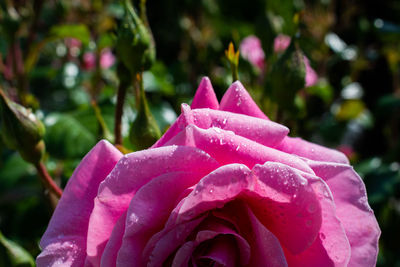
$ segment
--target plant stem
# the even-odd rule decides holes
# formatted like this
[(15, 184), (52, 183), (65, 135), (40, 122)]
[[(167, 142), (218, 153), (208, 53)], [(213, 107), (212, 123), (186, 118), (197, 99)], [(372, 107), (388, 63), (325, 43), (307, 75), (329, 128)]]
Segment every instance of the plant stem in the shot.
[(127, 87), (129, 87), (124, 82), (120, 82), (118, 89), (117, 98), (117, 102), (115, 116), (115, 128), (114, 126), (115, 144), (118, 145), (122, 145), (122, 129), (121, 131), (122, 125), (122, 119), (124, 102), (127, 91)]
[(13, 71), (16, 78), (17, 84), (17, 91), (19, 99), (20, 100), (22, 105), (27, 106), (26, 97), (28, 90), (28, 83), (27, 78), (24, 72), (24, 64), (23, 62), (21, 48), (20, 48), (18, 40), (14, 37), (11, 41), (9, 49), (12, 57), (13, 67)]
[(238, 80), (239, 80), (238, 75), (238, 66), (231, 62), (230, 65), (231, 63), (231, 67), (233, 82), (234, 82)]
[(44, 162), (40, 162), (36, 164), (35, 165), (36, 169), (42, 181), (46, 187), (48, 189), (52, 192), (59, 198), (61, 197), (63, 191), (62, 190), (54, 181), (49, 174), (47, 170), (47, 169), (43, 163)]
[(96, 101), (97, 100), (92, 99), (91, 102), (92, 107), (95, 113), (96, 118), (99, 125), (99, 132), (100, 138), (103, 138), (111, 141), (112, 140), (112, 136), (103, 117), (101, 113), (101, 110)]

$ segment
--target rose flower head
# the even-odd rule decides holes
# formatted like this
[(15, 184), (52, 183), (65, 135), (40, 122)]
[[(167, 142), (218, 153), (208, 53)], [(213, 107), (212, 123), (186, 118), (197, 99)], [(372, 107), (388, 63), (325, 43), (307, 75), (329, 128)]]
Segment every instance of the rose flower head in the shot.
[(288, 137), (289, 128), (268, 120), (239, 81), (233, 83), (218, 103), (209, 78), (203, 78), (191, 105), (183, 104), (181, 115), (163, 136), (149, 149), (123, 155), (107, 141), (100, 141), (84, 158), (71, 177), (40, 244), (42, 251), (37, 260), (37, 266), (252, 266), (374, 266), (376, 262), (380, 229), (367, 200), (365, 186), (342, 153), (296, 138)]

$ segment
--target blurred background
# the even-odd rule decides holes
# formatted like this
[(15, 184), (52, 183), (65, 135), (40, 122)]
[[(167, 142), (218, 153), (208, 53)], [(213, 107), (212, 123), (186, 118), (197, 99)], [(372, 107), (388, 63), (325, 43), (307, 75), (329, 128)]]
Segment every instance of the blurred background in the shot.
[[(344, 0), (284, 0), (276, 1), (255, 0), (245, 4), (239, 0), (150, 0), (147, 4), (147, 15), (156, 46), (156, 61), (142, 75), (144, 88), (151, 113), (163, 133), (180, 113), (180, 103), (190, 102), (202, 76), (209, 76), (219, 99), (232, 82), (231, 63), (225, 53), (231, 41), (239, 52), (238, 75), (240, 80), (270, 118), (286, 125), (291, 129), (291, 134), (341, 151), (346, 154), (366, 184), (370, 203), (379, 222), (382, 232), (377, 266), (400, 266), (399, 246), (400, 232), (400, 1)], [(80, 160), (98, 140), (105, 138), (113, 142), (114, 118), (118, 87), (116, 37), (125, 13), (123, 5), (119, 1), (81, 0), (6, 0), (0, 2), (0, 87), (10, 99), (28, 108), (44, 123), (46, 151), (44, 162), (50, 174), (63, 188)], [(32, 260), (39, 252), (38, 243), (47, 226), (54, 204), (38, 178), (34, 166), (24, 161), (18, 152), (8, 148), (0, 140), (0, 266), (32, 266)], [(123, 146), (129, 150), (139, 149), (129, 137), (129, 130), (138, 113), (134, 90), (128, 87), (122, 120)], [(141, 5), (138, 0), (133, 5)]]

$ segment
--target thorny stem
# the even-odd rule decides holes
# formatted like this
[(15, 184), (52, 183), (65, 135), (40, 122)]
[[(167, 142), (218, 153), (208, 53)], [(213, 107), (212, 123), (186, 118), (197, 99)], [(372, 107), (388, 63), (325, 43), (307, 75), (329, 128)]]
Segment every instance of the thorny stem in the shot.
[(47, 169), (43, 163), (44, 162), (40, 162), (36, 164), (35, 165), (36, 169), (42, 181), (46, 187), (48, 189), (52, 192), (59, 198), (60, 198), (63, 192), (61, 188), (56, 184), (49, 174), (47, 170)]

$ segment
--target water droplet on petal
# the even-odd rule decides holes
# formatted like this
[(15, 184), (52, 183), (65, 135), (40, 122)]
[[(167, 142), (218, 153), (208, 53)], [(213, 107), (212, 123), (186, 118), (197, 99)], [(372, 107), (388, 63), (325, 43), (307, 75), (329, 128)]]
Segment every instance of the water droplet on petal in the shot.
[(308, 205), (307, 210), (309, 213), (314, 213), (316, 210), (316, 205), (312, 203)]

